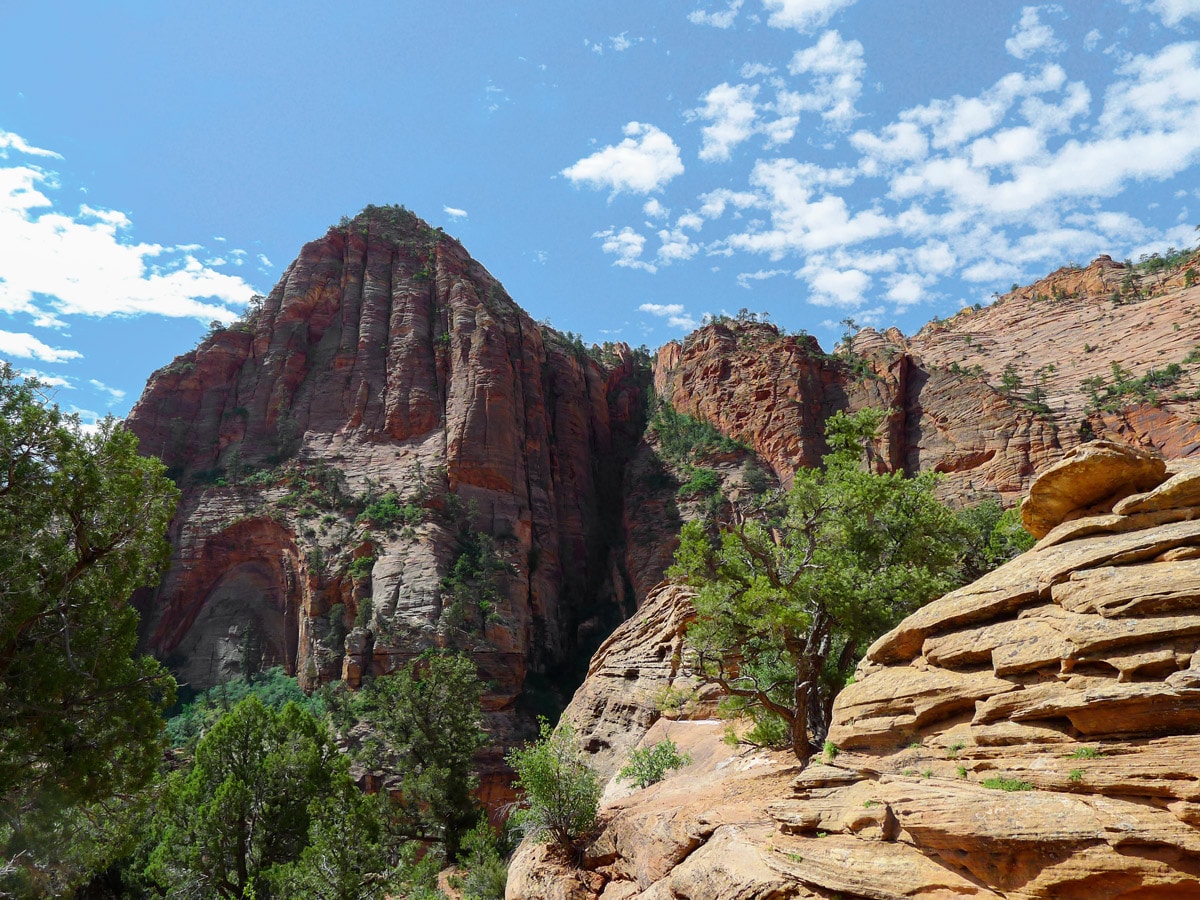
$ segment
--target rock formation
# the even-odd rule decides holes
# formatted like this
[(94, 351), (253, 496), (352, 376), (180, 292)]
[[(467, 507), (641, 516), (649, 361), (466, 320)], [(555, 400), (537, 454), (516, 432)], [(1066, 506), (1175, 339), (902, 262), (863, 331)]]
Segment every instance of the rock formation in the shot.
[[(1029, 517), (1047, 532), (1034, 550), (911, 615), (871, 647), (851, 684), (837, 697), (827, 752), (799, 772), (795, 759), (773, 753), (721, 751), (707, 723), (659, 720), (647, 734), (640, 714), (634, 735), (646, 745), (665, 733), (694, 752), (696, 763), (647, 791), (610, 794), (603, 831), (584, 856), (592, 882), (574, 881), (567, 896), (619, 898), (867, 898), (954, 897), (1102, 899), (1200, 897), (1200, 462), (1154, 460), (1131, 448), (1092, 443), (1048, 470), (1033, 485)], [(645, 625), (624, 627), (598, 658), (572, 709), (573, 719), (602, 750), (615, 746), (611, 714), (622, 698), (634, 705), (645, 692), (604, 685), (661, 681), (675, 671), (658, 657), (679, 657), (678, 627), (687, 620), (686, 597), (664, 588), (645, 609)], [(555, 865), (538, 847), (524, 847), (510, 885), (509, 899), (556, 896), (544, 886)], [(621, 764), (602, 757), (606, 773)]]
[(659, 351), (655, 366), (655, 387), (681, 410), (712, 420), (726, 433), (752, 446), (786, 483), (798, 467), (814, 465), (823, 453), (823, 421), (836, 410), (874, 405), (890, 411), (880, 465), (912, 473), (931, 469), (945, 474), (940, 493), (959, 505), (993, 495), (1011, 505), (1027, 491), (1033, 476), (1085, 439), (1105, 437), (1155, 450), (1170, 458), (1187, 457), (1200, 447), (1200, 286), (1186, 287), (1186, 266), (1200, 267), (1200, 258), (1154, 275), (1102, 256), (1085, 268), (1065, 268), (1025, 288), (1016, 288), (987, 307), (968, 308), (944, 322), (936, 321), (908, 340), (893, 328), (884, 333), (863, 328), (833, 354), (825, 354), (810, 336), (788, 336), (752, 317), (720, 320)]
[(627, 459), (641, 435), (646, 368), (621, 344), (601, 363), (564, 337), (533, 322), (458, 243), (401, 208), (370, 208), (306, 246), (272, 292), (242, 322), (213, 332), (199, 346), (154, 374), (128, 421), (145, 451), (162, 457), (184, 492), (172, 531), (173, 559), (160, 587), (139, 597), (147, 645), (194, 687), (202, 688), (258, 665), (283, 664), (306, 685), (388, 672), (429, 646), (455, 646), (472, 653), (490, 687), (486, 700), (494, 734), (511, 743), (528, 672), (548, 673), (572, 665), (622, 618), (619, 601), (633, 594), (624, 570), (622, 485)]

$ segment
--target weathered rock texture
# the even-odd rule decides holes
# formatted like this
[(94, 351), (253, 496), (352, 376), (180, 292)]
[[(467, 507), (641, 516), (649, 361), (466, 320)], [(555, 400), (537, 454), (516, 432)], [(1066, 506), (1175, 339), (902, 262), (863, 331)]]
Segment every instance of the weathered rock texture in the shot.
[(1200, 360), (1193, 352), (1200, 343), (1200, 286), (1184, 287), (1187, 266), (1200, 270), (1200, 258), (1151, 276), (1102, 256), (1085, 268), (1066, 268), (979, 309), (968, 308), (946, 321), (932, 323), (908, 340), (894, 328), (882, 334), (865, 328), (835, 354), (824, 354), (810, 336), (781, 336), (774, 326), (731, 320), (717, 322), (658, 352), (654, 384), (680, 410), (708, 418), (728, 434), (751, 445), (786, 483), (798, 467), (816, 464), (823, 452), (823, 422), (834, 411), (873, 405), (890, 411), (879, 466), (909, 472), (932, 470), (946, 473), (940, 491), (957, 504), (996, 495), (1010, 505), (1026, 492), (1034, 475), (1085, 439), (1102, 436), (1156, 450), (1171, 458), (1186, 457), (1200, 448)]
[[(874, 644), (835, 706), (829, 741), (837, 749), (787, 777), (787, 758), (758, 752), (721, 764), (713, 735), (691, 739), (703, 723), (659, 721), (647, 734), (643, 687), (676, 678), (678, 660), (689, 607), (680, 589), (661, 588), (647, 604), (641, 625), (626, 624), (598, 656), (570, 711), (576, 724), (596, 745), (606, 774), (621, 765), (605, 756), (616, 747), (610, 713), (621, 701), (636, 707), (633, 731), (645, 745), (663, 735), (691, 740), (697, 763), (647, 792), (610, 791), (603, 832), (587, 851), (587, 866), (600, 879), (577, 897), (766, 898), (1140, 898), (1200, 897), (1200, 462), (1176, 461), (1148, 476), (1144, 452), (1089, 444), (1036, 480), (1029, 503), (1038, 522), (1058, 521), (1032, 551), (920, 610)], [(525, 847), (510, 888), (510, 899), (549, 896), (536, 886), (554, 864)], [(1083, 464), (1096, 491), (1077, 491)], [(605, 687), (623, 678), (632, 688)]]
[[(641, 435), (646, 371), (621, 344), (602, 363), (520, 311), (493, 277), (453, 240), (400, 208), (372, 208), (305, 247), (259, 310), (154, 374), (127, 422), (147, 452), (161, 456), (185, 491), (172, 531), (173, 560), (159, 589), (141, 597), (146, 644), (196, 687), (205, 687), (255, 665), (283, 664), (305, 684), (388, 672), (428, 646), (454, 645), (472, 653), (490, 687), (486, 700), (495, 734), (511, 742), (517, 705), (531, 671), (548, 674), (573, 664), (621, 619), (619, 602), (634, 593), (624, 569), (622, 483), (628, 458)], [(482, 540), (491, 542), (504, 569), (490, 576), (496, 592), (488, 607), (455, 604), (448, 580), (459, 557)], [(390, 495), (401, 514), (371, 518), (370, 504)]]

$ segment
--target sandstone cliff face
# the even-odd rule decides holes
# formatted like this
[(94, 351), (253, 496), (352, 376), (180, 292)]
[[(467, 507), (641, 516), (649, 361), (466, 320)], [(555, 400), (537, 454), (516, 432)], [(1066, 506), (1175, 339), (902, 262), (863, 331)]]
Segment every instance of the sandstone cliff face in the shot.
[[(1147, 898), (1200, 897), (1200, 464), (1167, 463), (1118, 445), (1089, 444), (1070, 454), (1035, 483), (1027, 516), (1045, 536), (1032, 551), (919, 611), (876, 642), (836, 704), (829, 739), (835, 750), (798, 771), (795, 760), (762, 751), (724, 756), (706, 722), (662, 721), (635, 734), (646, 745), (664, 734), (694, 749), (695, 763), (645, 792), (610, 792), (603, 831), (585, 854), (589, 880), (564, 881), (570, 897), (738, 898)], [(656, 657), (678, 657), (677, 631), (687, 621), (686, 597), (671, 587), (652, 597), (645, 625), (624, 627), (598, 657), (570, 713), (587, 738), (611, 732), (605, 713), (621, 700), (636, 704), (643, 692), (607, 688), (623, 662), (634, 685), (678, 676)], [(524, 847), (510, 882), (510, 899), (556, 896), (545, 884), (556, 864), (535, 847)], [(615, 743), (598, 741), (601, 758)]]
[[(708, 325), (682, 342), (664, 346), (655, 362), (655, 386), (679, 409), (711, 420), (727, 433), (751, 445), (786, 483), (798, 467), (814, 465), (823, 453), (823, 421), (836, 410), (876, 406), (890, 411), (880, 465), (896, 470), (944, 472), (941, 495), (959, 505), (995, 495), (1010, 505), (1025, 493), (1034, 475), (1085, 439), (1107, 437), (1156, 450), (1172, 458), (1188, 456), (1200, 448), (1200, 361), (1192, 353), (1200, 344), (1200, 286), (1184, 287), (1186, 264), (1164, 273), (1148, 276), (1102, 256), (1086, 268), (1065, 268), (982, 309), (967, 309), (945, 322), (934, 322), (909, 340), (894, 329), (882, 334), (865, 328), (835, 354), (824, 354), (810, 336), (781, 336), (774, 326), (728, 320)], [(1167, 376), (1142, 380), (1154, 369)]]
[[(175, 555), (159, 589), (140, 598), (147, 645), (195, 687), (205, 687), (256, 664), (284, 664), (306, 684), (388, 672), (429, 645), (454, 645), (471, 652), (492, 687), (487, 699), (494, 732), (512, 739), (514, 708), (530, 670), (545, 672), (570, 663), (595, 632), (606, 633), (620, 618), (617, 599), (629, 591), (623, 556), (621, 482), (627, 458), (640, 435), (644, 378), (629, 350), (620, 345), (604, 366), (515, 307), (497, 281), (456, 242), (400, 208), (372, 208), (306, 246), (258, 311), (245, 322), (219, 331), (154, 375), (127, 422), (147, 452), (162, 456), (185, 492), (171, 533)], [(447, 580), (459, 559), (471, 552), (491, 568), (467, 574), (492, 583), (495, 595), (486, 608), (461, 608)]]

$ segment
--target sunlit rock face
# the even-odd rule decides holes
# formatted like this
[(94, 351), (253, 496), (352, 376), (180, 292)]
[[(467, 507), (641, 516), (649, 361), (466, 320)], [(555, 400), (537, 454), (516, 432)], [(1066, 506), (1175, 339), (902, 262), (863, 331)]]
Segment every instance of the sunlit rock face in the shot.
[[(306, 685), (386, 673), (431, 646), (453, 646), (472, 654), (486, 682), (489, 725), (502, 742), (514, 741), (538, 704), (517, 704), (534, 672), (541, 691), (554, 691), (543, 675), (575, 666), (637, 601), (626, 570), (622, 484), (627, 460), (642, 433), (647, 372), (621, 344), (599, 360), (518, 309), (498, 282), (454, 240), (400, 208), (371, 208), (305, 247), (257, 312), (231, 328), (216, 330), (196, 348), (154, 374), (128, 421), (145, 452), (161, 456), (184, 491), (172, 530), (173, 558), (161, 586), (136, 598), (144, 616), (144, 643), (196, 689), (263, 666), (282, 664)], [(456, 608), (450, 583), (462, 555), (482, 538), (492, 548), (488, 608)], [(391, 495), (401, 515), (371, 520), (371, 505)]]
[(815, 465), (824, 451), (823, 423), (836, 410), (875, 406), (888, 412), (877, 463), (881, 469), (941, 472), (940, 496), (958, 505), (996, 496), (1010, 506), (1026, 493), (1035, 474), (1060, 459), (1066, 451), (1095, 436), (1154, 450), (1169, 458), (1184, 458), (1200, 450), (1200, 368), (1192, 354), (1200, 341), (1200, 319), (1194, 313), (1200, 286), (1186, 287), (1186, 270), (1200, 264), (1200, 254), (1167, 272), (1145, 276), (1103, 255), (1083, 268), (1065, 268), (979, 308), (968, 308), (907, 338), (896, 330), (861, 329), (829, 355), (808, 335), (787, 335), (751, 315), (717, 321), (658, 352), (655, 369), (655, 387), (680, 410), (708, 418), (726, 433), (752, 446), (786, 484), (798, 467)]
[(1132, 447), (1086, 443), (1035, 480), (1025, 512), (1047, 530), (1034, 550), (920, 610), (877, 641), (836, 703), (826, 752), (802, 767), (786, 753), (729, 748), (720, 742), (722, 726), (708, 719), (710, 697), (677, 715), (658, 716), (665, 687), (689, 687), (685, 631), (691, 612), (686, 589), (665, 585), (602, 647), (567, 713), (603, 775), (615, 774), (632, 749), (669, 737), (693, 755), (692, 764), (643, 792), (612, 780), (601, 813), (603, 829), (583, 853), (584, 873), (574, 874), (537, 845), (524, 844), (512, 866), (509, 900), (555, 897), (864, 898), (954, 897), (1119, 900), (1200, 896), (1200, 462), (1166, 462)]

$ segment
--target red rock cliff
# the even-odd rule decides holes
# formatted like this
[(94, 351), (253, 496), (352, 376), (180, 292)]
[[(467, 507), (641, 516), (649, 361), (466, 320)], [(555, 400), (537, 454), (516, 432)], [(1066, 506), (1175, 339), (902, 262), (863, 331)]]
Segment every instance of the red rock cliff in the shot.
[[(127, 422), (147, 452), (163, 457), (185, 492), (172, 531), (174, 553), (169, 571), (153, 595), (140, 597), (147, 645), (195, 687), (208, 686), (250, 666), (282, 663), (306, 684), (387, 672), (430, 645), (454, 645), (472, 653), (492, 687), (486, 699), (495, 732), (511, 735), (517, 702), (529, 673), (567, 666), (619, 618), (614, 598), (624, 590), (620, 487), (624, 460), (640, 435), (644, 381), (629, 350), (619, 345), (604, 366), (518, 309), (495, 279), (453, 240), (401, 208), (372, 208), (306, 246), (259, 309), (154, 374)], [(454, 581), (461, 576), (492, 585), (491, 597), (474, 605), (454, 595)]]
[(750, 444), (786, 483), (798, 467), (816, 464), (823, 452), (823, 421), (836, 410), (877, 406), (890, 412), (878, 462), (884, 469), (945, 472), (941, 491), (949, 501), (967, 504), (992, 495), (1012, 504), (1027, 490), (1035, 471), (1050, 464), (1084, 439), (1109, 437), (1176, 457), (1188, 457), (1200, 447), (1200, 326), (1200, 286), (1188, 286), (1187, 268), (1200, 266), (1197, 257), (1155, 274), (1101, 257), (1085, 268), (1065, 268), (1028, 287), (1015, 289), (986, 308), (967, 308), (946, 322), (935, 321), (909, 340), (894, 329), (882, 334), (866, 328), (833, 354), (824, 354), (811, 336), (783, 336), (773, 325), (724, 319), (660, 350), (655, 363), (655, 386), (677, 409), (709, 419), (729, 435)]

